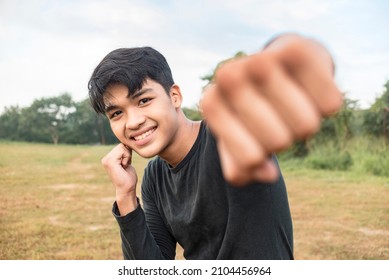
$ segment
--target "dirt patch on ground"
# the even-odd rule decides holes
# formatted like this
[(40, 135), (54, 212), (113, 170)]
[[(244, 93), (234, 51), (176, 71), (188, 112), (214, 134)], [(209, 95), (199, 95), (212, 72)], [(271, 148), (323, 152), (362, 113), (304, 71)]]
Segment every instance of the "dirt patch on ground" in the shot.
[(367, 228), (359, 228), (358, 231), (364, 234), (369, 236), (373, 236), (380, 235), (389, 236), (389, 231), (385, 230), (375, 230)]
[(50, 224), (53, 225), (57, 226), (61, 226), (63, 224), (59, 221), (59, 217), (57, 216), (50, 216), (49, 219)]
[(96, 187), (95, 185), (87, 184), (80, 184), (70, 183), (68, 184), (59, 184), (49, 185), (48, 187), (49, 189), (58, 190), (67, 190), (84, 189), (96, 189)]
[(71, 163), (76, 164), (81, 163), (84, 158), (90, 155), (89, 154), (88, 152), (82, 152), (81, 154), (71, 160)]
[(87, 229), (90, 231), (95, 231), (107, 229), (107, 226), (101, 225), (90, 225), (92, 226), (88, 226)]
[(49, 188), (57, 190), (61, 190), (65, 189), (66, 190), (79, 188), (82, 186), (78, 184), (55, 184), (57, 185), (53, 185), (49, 186)]
[(100, 198), (100, 201), (104, 203), (113, 203), (115, 201), (115, 197), (111, 197), (111, 196), (109, 197), (104, 197)]

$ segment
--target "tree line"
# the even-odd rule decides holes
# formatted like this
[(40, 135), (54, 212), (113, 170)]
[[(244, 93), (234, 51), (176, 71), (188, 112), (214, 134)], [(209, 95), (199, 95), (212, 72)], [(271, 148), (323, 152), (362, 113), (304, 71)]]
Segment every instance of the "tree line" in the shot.
[[(108, 120), (105, 116), (96, 114), (91, 107), (88, 99), (78, 102), (73, 101), (71, 95), (66, 92), (58, 96), (37, 99), (28, 107), (11, 106), (6, 108), (0, 116), (0, 139), (15, 141), (54, 143), (81, 144), (110, 144), (118, 142), (110, 129)], [(343, 108), (334, 116), (323, 121), (320, 132), (314, 137), (316, 141), (325, 141), (329, 138), (336, 141), (339, 145), (343, 145), (347, 139), (360, 135), (371, 135), (384, 138), (387, 142), (389, 138), (389, 79), (384, 85), (384, 89), (382, 93), (368, 109), (358, 109), (358, 101), (349, 99), (345, 96)], [(184, 112), (188, 118), (195, 120), (201, 119), (201, 114), (197, 108), (183, 108)], [(295, 153), (304, 153), (305, 142)]]
[[(58, 96), (35, 99), (31, 105), (27, 107), (12, 106), (6, 108), (0, 116), (0, 139), (15, 141), (76, 144), (110, 144), (117, 143), (117, 140), (111, 131), (107, 118), (94, 112), (87, 99), (80, 102), (75, 102), (69, 93), (63, 93)], [(291, 150), (295, 156), (303, 156), (308, 153), (310, 145), (330, 140), (335, 142), (340, 148), (352, 137), (360, 135), (370, 135), (384, 139), (385, 143), (389, 140), (389, 80), (384, 84), (382, 93), (368, 109), (359, 109), (357, 100), (351, 100), (345, 95), (343, 108), (333, 117), (323, 120), (321, 128), (317, 135), (312, 139), (297, 143)], [(197, 108), (182, 108), (187, 117), (193, 120), (201, 120), (201, 114)], [(208, 75), (201, 78), (209, 84), (213, 81), (216, 69), (228, 59), (218, 63), (214, 71)], [(233, 58), (247, 55), (242, 52), (238, 52)]]
[[(58, 96), (35, 99), (31, 105), (27, 107), (12, 106), (6, 107), (4, 111), (0, 116), (0, 139), (4, 140), (47, 143), (78, 144), (113, 144), (118, 142), (110, 129), (109, 122), (106, 116), (96, 114), (92, 108), (88, 99), (79, 102), (75, 102), (69, 93), (63, 93)], [(190, 118), (196, 120), (202, 119), (198, 109), (183, 108), (186, 115)]]
[(78, 102), (73, 101), (70, 93), (63, 93), (58, 96), (35, 99), (31, 105), (27, 107), (12, 106), (4, 110), (0, 117), (0, 139), (15, 141), (38, 142), (59, 144), (57, 143), (76, 144), (108, 144), (115, 143), (116, 139), (110, 130), (108, 121), (105, 116), (97, 115), (93, 110), (89, 103), (88, 99)]

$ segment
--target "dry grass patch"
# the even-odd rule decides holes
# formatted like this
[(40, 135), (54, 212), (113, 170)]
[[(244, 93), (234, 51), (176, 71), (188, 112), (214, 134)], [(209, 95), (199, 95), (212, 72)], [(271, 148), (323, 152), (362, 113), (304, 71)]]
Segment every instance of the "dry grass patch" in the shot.
[[(114, 191), (99, 161), (113, 147), (103, 146), (71, 146), (16, 143), (0, 143), (0, 259), (122, 259), (120, 240), (118, 227), (111, 213)], [(294, 222), (295, 252), (297, 259), (389, 259), (389, 182), (387, 178), (355, 176), (351, 173), (345, 173), (296, 169), (284, 172), (289, 192), (290, 203)], [(147, 161), (134, 155), (133, 163), (141, 180)], [(178, 248), (177, 258), (182, 258), (182, 250)]]
[(387, 179), (371, 177), (362, 182), (354, 182), (348, 179), (347, 174), (321, 171), (310, 171), (310, 175), (285, 174), (288, 186), (291, 209), (294, 223), (295, 251), (297, 259), (389, 259), (389, 185)]

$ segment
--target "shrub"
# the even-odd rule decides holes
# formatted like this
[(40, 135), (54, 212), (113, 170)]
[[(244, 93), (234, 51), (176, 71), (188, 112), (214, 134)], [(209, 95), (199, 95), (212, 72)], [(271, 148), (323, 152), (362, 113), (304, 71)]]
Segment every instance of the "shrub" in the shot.
[(389, 158), (387, 155), (384, 154), (380, 155), (371, 156), (365, 159), (364, 164), (364, 168), (366, 171), (375, 175), (382, 176), (388, 176), (389, 178)]
[(347, 152), (343, 152), (341, 153), (337, 153), (321, 154), (311, 155), (306, 159), (306, 163), (311, 167), (315, 169), (338, 170), (347, 170), (353, 165), (353, 161), (351, 155)]

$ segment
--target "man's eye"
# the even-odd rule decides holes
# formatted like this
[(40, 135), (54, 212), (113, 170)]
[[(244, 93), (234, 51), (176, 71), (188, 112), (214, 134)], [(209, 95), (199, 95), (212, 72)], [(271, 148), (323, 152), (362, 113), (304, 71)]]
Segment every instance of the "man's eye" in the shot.
[(122, 113), (123, 112), (119, 110), (114, 112), (110, 115), (110, 117), (111, 119), (116, 117)]
[(144, 98), (139, 101), (139, 105), (143, 105), (150, 101), (152, 99), (148, 98)]

